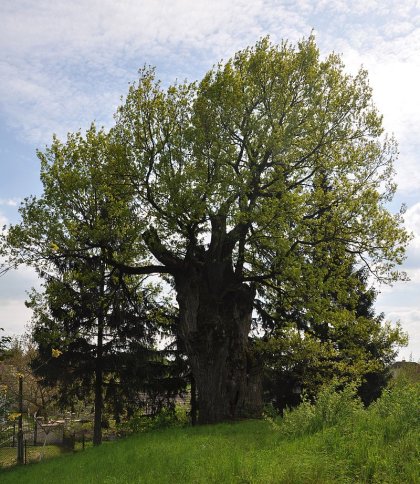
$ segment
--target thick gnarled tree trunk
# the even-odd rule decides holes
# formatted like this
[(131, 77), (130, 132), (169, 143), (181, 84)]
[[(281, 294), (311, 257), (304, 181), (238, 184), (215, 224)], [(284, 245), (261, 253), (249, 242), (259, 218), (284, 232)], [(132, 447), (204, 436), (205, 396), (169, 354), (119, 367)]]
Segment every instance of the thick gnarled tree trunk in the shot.
[(175, 281), (180, 312), (180, 334), (186, 349), (198, 390), (198, 423), (212, 423), (239, 418), (256, 417), (260, 415), (262, 405), (260, 375), (250, 349), (248, 336), (251, 328), (253, 302), (256, 290), (243, 283), (235, 282), (232, 270), (227, 263), (213, 262), (198, 267), (191, 266), (175, 277)]
[[(167, 249), (161, 241), (155, 229), (151, 228), (143, 234), (144, 241), (151, 252), (163, 266), (165, 271), (173, 275), (179, 308), (179, 326), (178, 335), (187, 354), (198, 392), (198, 423), (213, 423), (240, 418), (259, 417), (262, 410), (262, 393), (259, 367), (254, 358), (249, 343), (255, 288), (242, 281), (241, 270), (243, 263), (241, 252), (245, 232), (242, 226), (227, 233), (226, 228), (226, 215), (220, 214), (211, 217), (212, 232), (209, 247), (201, 246), (192, 236), (184, 257), (180, 258)], [(238, 242), (239, 246), (236, 265), (233, 264), (233, 251)], [(151, 272), (156, 271), (156, 267), (150, 267)]]

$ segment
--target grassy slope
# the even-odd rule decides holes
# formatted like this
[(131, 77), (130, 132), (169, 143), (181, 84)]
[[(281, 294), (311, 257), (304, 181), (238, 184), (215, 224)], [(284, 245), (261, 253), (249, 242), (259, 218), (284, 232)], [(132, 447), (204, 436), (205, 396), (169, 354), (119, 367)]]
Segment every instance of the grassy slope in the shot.
[(267, 421), (251, 421), (194, 428), (175, 428), (136, 435), (118, 442), (104, 444), (101, 448), (92, 448), (74, 455), (65, 455), (52, 460), (7, 471), (0, 472), (0, 483), (153, 483), (297, 483), (360, 483), (364, 482), (397, 483), (420, 483), (418, 462), (420, 385), (418, 385), (385, 395), (377, 405), (366, 411), (346, 400), (328, 396), (316, 407), (307, 406), (287, 416), (284, 422), (274, 424)]
[(325, 474), (317, 462), (320, 458), (327, 462), (329, 457), (317, 451), (317, 439), (295, 439), (291, 441), (280, 441), (278, 434), (266, 421), (251, 421), (231, 425), (227, 424), (191, 429), (173, 429), (138, 435), (119, 442), (104, 445), (101, 449), (91, 449), (73, 456), (65, 456), (53, 460), (4, 473), (0, 479), (2, 483), (13, 482), (32, 482), (41, 483), (58, 482), (62, 483), (73, 482), (100, 483), (125, 482), (129, 483), (144, 482), (156, 483), (185, 482), (279, 482), (288, 476), (283, 482), (296, 482), (292, 478), (296, 473), (295, 469), (299, 469), (299, 476), (314, 477), (311, 469), (317, 467), (317, 473), (322, 472), (317, 482), (327, 482)]

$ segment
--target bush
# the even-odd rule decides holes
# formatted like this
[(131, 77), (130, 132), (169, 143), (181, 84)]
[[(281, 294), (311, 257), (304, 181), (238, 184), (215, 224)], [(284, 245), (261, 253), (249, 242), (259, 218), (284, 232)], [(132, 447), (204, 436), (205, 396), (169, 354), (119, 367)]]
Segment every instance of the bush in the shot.
[(418, 470), (420, 423), (420, 418), (418, 410), (420, 406), (420, 385), (400, 382), (387, 388), (379, 399), (361, 414), (361, 418), (353, 419), (352, 424), (343, 433), (343, 426), (338, 426), (335, 430), (335, 452), (339, 459), (346, 461), (358, 482), (382, 482), (386, 483), (403, 482), (418, 482)]
[(385, 442), (389, 442), (394, 440), (420, 426), (420, 414), (418, 410), (420, 407), (420, 384), (411, 384), (405, 381), (398, 381), (383, 392), (382, 396), (369, 409), (370, 418), (375, 419), (380, 422), (380, 426)]
[(120, 434), (124, 435), (134, 433), (143, 432), (173, 427), (181, 427), (186, 425), (190, 422), (187, 415), (186, 406), (177, 404), (173, 408), (169, 407), (165, 407), (160, 410), (160, 412), (153, 416), (150, 416), (139, 413), (133, 416), (130, 420), (119, 425), (118, 429)]
[(314, 433), (343, 422), (363, 411), (363, 405), (356, 393), (356, 387), (353, 385), (346, 386), (343, 390), (337, 390), (336, 383), (328, 386), (324, 386), (319, 393), (315, 403), (312, 403), (304, 396), (301, 404), (292, 410), (288, 409), (284, 412), (282, 422), (280, 429), (283, 434), (292, 437)]

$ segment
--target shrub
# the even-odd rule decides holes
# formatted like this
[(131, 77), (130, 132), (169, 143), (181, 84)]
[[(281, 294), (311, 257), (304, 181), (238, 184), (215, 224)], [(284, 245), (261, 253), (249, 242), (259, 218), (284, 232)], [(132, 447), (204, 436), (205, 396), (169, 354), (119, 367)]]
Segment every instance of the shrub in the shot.
[(187, 425), (189, 421), (187, 414), (186, 407), (183, 405), (176, 404), (175, 407), (163, 407), (156, 415), (152, 416), (145, 415), (141, 413), (135, 414), (130, 420), (118, 426), (119, 434), (127, 434), (150, 431), (172, 427), (181, 427)]
[(283, 434), (291, 437), (314, 433), (335, 425), (346, 421), (358, 413), (363, 411), (363, 406), (356, 393), (356, 385), (349, 385), (341, 390), (337, 390), (337, 385), (334, 383), (322, 388), (315, 402), (311, 403), (304, 395), (302, 403), (293, 410), (288, 409), (284, 412), (282, 423), (280, 428)]
[(370, 418), (378, 420), (381, 424), (380, 427), (386, 443), (396, 439), (410, 431), (420, 426), (420, 414), (418, 410), (420, 407), (420, 384), (411, 384), (403, 380), (397, 382), (384, 391), (381, 397), (370, 407)]

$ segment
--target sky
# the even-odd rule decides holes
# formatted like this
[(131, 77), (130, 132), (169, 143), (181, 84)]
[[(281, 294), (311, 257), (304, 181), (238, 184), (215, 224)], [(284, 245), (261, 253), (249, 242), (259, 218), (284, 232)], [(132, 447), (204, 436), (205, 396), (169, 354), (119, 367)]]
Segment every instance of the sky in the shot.
[[(165, 85), (184, 78), (192, 81), (200, 78), (215, 64), (267, 35), (276, 43), (286, 39), (293, 43), (314, 33), (323, 57), (332, 52), (340, 53), (349, 73), (354, 75), (362, 65), (368, 71), (376, 105), (383, 115), (386, 133), (394, 134), (399, 144), (399, 158), (395, 165), (398, 192), (389, 209), (396, 213), (402, 204), (406, 204), (405, 225), (414, 235), (403, 268), (409, 274), (410, 282), (398, 282), (392, 287), (378, 286), (377, 312), (383, 312), (386, 319), (394, 323), (399, 320), (410, 338), (409, 346), (401, 350), (399, 358), (420, 360), (420, 42), (420, 1), (399, 0), (214, 0), (1, 0), (0, 6), (0, 225), (19, 222), (18, 207), (25, 196), (42, 194), (36, 149), (43, 150), (51, 141), (53, 132), (62, 138), (69, 132), (87, 129), (93, 120), (100, 126), (111, 127), (114, 113), (129, 85), (136, 80), (138, 69), (146, 65), (155, 66), (159, 77)], [(0, 278), (0, 326), (9, 334), (22, 334), (32, 315), (24, 304), (28, 291), (38, 284), (33, 269), (21, 268)]]

